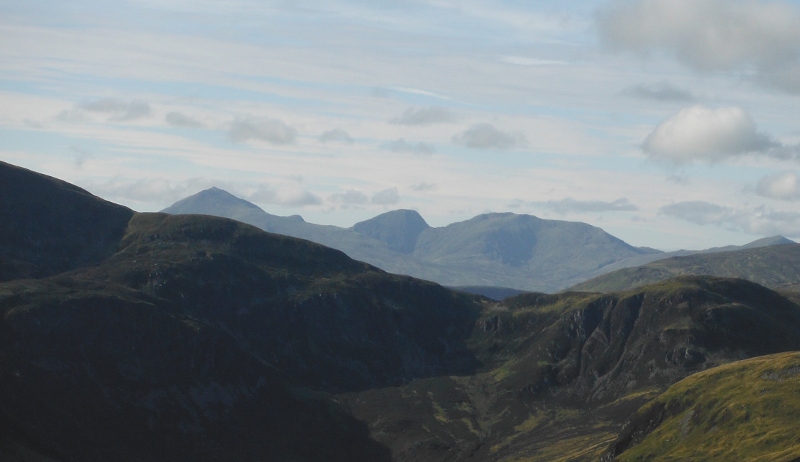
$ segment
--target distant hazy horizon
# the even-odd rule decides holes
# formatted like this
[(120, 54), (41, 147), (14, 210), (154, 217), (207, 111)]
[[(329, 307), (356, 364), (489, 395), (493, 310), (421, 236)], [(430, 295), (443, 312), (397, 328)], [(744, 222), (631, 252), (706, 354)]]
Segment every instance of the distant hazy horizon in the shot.
[(800, 0), (627, 0), (552, 2), (413, 0), (396, 2), (207, 0), (197, 2), (136, 0), (117, 2), (46, 0), (0, 4), (0, 160), (64, 179), (107, 199), (141, 211), (156, 211), (211, 186), (222, 188), (277, 215), (302, 215), (308, 222), (346, 227), (384, 212), (400, 208), (417, 210), (431, 226), (439, 227), (487, 212), (510, 212), (595, 225), (633, 245), (669, 250), (743, 244), (765, 236), (800, 237)]

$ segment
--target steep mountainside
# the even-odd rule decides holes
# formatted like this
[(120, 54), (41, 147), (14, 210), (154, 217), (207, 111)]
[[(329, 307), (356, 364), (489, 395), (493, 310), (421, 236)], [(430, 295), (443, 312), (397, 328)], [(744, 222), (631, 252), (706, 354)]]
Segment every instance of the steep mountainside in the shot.
[(133, 213), (130, 209), (102, 200), (75, 186), (44, 175), (40, 175), (0, 161), (0, 281), (26, 277), (42, 277), (97, 263), (114, 253), (114, 244), (119, 241)]
[(639, 287), (681, 275), (706, 275), (722, 277), (736, 277), (750, 280), (769, 287), (776, 288), (800, 283), (800, 244), (791, 243), (766, 246), (736, 251), (693, 255), (662, 260), (639, 267), (618, 270), (573, 286), (570, 290), (579, 291), (616, 291)]
[(623, 424), (640, 405), (657, 396), (670, 385), (690, 374), (746, 357), (800, 349), (800, 307), (776, 293), (748, 281), (694, 277), (675, 280), (633, 291), (613, 294), (521, 295), (485, 310), (475, 327), (469, 346), (485, 366), (474, 375), (422, 378), (403, 386), (377, 389), (340, 396), (356, 417), (368, 423), (373, 436), (392, 450), (393, 459), (410, 461), (483, 460), (597, 460), (617, 437)]

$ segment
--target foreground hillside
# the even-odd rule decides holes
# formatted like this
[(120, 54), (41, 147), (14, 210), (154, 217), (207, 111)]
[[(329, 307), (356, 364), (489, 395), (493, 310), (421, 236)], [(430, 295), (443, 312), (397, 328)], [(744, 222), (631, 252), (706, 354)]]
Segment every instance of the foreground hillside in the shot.
[[(139, 214), (101, 200), (73, 186), (1, 163), (0, 174), (19, 176), (16, 186), (36, 185), (40, 194), (20, 194), (4, 213), (21, 221), (11, 229), (27, 229), (28, 239), (0, 242), (0, 249), (15, 258), (0, 286), (0, 459), (15, 462), (46, 461), (174, 461), (179, 460), (408, 461), (593, 460), (636, 448), (624, 423), (680, 380), (741, 359), (800, 349), (800, 306), (774, 291), (745, 280), (702, 276), (682, 277), (631, 290), (609, 293), (522, 294), (499, 303), (405, 276), (392, 275), (321, 245), (264, 231), (230, 219), (195, 215)], [(95, 227), (110, 230), (96, 247), (80, 245)], [(73, 228), (71, 232), (52, 232), (60, 219)], [(58, 201), (62, 207), (47, 209), (41, 201)], [(740, 427), (721, 427), (731, 439)], [(49, 210), (41, 216), (14, 208)], [(91, 220), (73, 211), (92, 210)], [(775, 444), (790, 446), (782, 433)]]
[(540, 461), (563, 460), (595, 460), (604, 454), (622, 429), (622, 425), (637, 408), (674, 383), (694, 373), (739, 359), (776, 352), (797, 350), (800, 346), (800, 313), (798, 306), (776, 293), (747, 281), (696, 277), (675, 280), (629, 292), (604, 294), (523, 295), (492, 306), (483, 312), (470, 339), (470, 347), (484, 367), (472, 375), (423, 378), (403, 386), (382, 388), (341, 396), (357, 418), (368, 423), (372, 435), (391, 449), (394, 460), (523, 460)]
[(574, 286), (569, 290), (593, 292), (606, 292), (626, 290), (651, 284), (681, 275), (704, 275), (720, 277), (734, 277), (746, 279), (773, 288), (779, 288), (800, 283), (800, 244), (787, 243), (741, 250), (676, 257), (650, 263), (643, 266), (618, 270), (595, 278)]
[(619, 454), (619, 461), (652, 461), (685, 460), (726, 461), (735, 460), (786, 462), (800, 460), (800, 439), (798, 435), (797, 424), (800, 413), (800, 353), (786, 353), (742, 361), (696, 374), (678, 383), (636, 413), (606, 458)]

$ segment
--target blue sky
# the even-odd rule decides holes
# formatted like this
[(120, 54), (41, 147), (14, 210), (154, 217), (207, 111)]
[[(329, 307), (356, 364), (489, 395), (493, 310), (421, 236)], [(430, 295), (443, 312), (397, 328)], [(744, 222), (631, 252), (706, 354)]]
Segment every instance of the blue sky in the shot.
[(226, 189), (277, 215), (301, 214), (307, 221), (347, 226), (397, 207), (418, 210), (432, 226), (441, 226), (487, 212), (513, 212), (594, 224), (633, 244), (669, 249), (741, 244), (774, 233), (800, 239), (800, 111), (800, 5), (797, 1), (667, 0), (547, 2), (418, 0), (414, 1), (134, 1), (9, 1), (0, 8), (0, 159), (70, 181), (98, 195), (141, 211), (156, 211), (212, 185)]

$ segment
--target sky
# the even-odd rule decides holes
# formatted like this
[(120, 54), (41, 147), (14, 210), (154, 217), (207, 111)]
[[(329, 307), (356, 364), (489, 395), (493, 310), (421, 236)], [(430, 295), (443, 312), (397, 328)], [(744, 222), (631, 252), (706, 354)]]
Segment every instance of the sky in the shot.
[(277, 215), (302, 215), (307, 222), (348, 226), (392, 209), (415, 209), (433, 226), (442, 226), (488, 212), (509, 212), (593, 224), (633, 245), (670, 250), (741, 244), (773, 234), (800, 239), (800, 1), (688, 0), (573, 1), (333, 0), (171, 0), (68, 1), (6, 0), (0, 3), (0, 160), (63, 179), (104, 198), (142, 212), (158, 211), (189, 195), (216, 185)]

